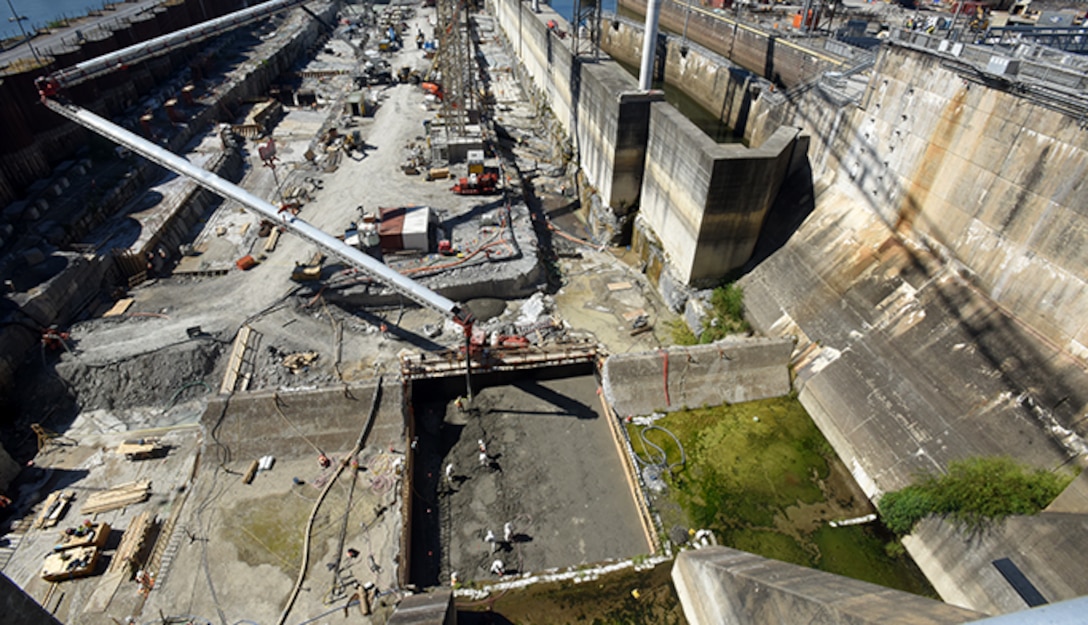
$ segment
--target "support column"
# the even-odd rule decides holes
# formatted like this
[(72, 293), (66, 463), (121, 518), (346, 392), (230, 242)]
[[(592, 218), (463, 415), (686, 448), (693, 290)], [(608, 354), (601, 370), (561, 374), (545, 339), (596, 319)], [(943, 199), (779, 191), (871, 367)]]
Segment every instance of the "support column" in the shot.
[(644, 92), (652, 89), (654, 60), (655, 56), (659, 17), (662, 0), (651, 0), (647, 5), (647, 11), (644, 29), (644, 37), (639, 77), (639, 90)]

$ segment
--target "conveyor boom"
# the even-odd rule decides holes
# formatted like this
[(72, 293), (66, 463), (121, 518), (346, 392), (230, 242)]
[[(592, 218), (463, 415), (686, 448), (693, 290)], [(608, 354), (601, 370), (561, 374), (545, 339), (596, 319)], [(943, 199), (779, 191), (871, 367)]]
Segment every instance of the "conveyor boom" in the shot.
[(305, 0), (271, 0), (262, 4), (217, 18), (107, 54), (76, 64), (71, 67), (53, 73), (36, 81), (40, 93), (47, 98), (55, 95), (59, 89), (70, 87), (120, 68), (168, 53), (174, 50), (221, 34), (235, 28), (260, 20), (280, 11), (302, 4)]
[(416, 302), (450, 317), (467, 329), (472, 325), (472, 314), (451, 300), (397, 272), (378, 260), (360, 251), (238, 186), (143, 138), (81, 107), (43, 97), (46, 106), (61, 115), (123, 146), (225, 198), (231, 199), (264, 218), (278, 224), (350, 265), (367, 273), (386, 285)]

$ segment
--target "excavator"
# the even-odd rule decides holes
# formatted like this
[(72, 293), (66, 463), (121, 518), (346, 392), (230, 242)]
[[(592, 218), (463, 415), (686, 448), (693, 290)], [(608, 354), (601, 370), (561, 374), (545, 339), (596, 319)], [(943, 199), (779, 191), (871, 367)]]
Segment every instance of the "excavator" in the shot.
[[(221, 196), (235, 201), (248, 210), (318, 247), (322, 251), (367, 274), (399, 293), (425, 307), (436, 311), (450, 319), (463, 329), (466, 351), (471, 355), (474, 316), (468, 308), (397, 272), (383, 263), (299, 218), (282, 206), (277, 206), (106, 119), (67, 100), (63, 95), (63, 90), (102, 75), (224, 33), (302, 4), (303, 0), (271, 0), (262, 4), (211, 20), (92, 59), (38, 78), (35, 82), (42, 102), (49, 109), (80, 125)], [(471, 398), (471, 358), (466, 357), (466, 383)]]

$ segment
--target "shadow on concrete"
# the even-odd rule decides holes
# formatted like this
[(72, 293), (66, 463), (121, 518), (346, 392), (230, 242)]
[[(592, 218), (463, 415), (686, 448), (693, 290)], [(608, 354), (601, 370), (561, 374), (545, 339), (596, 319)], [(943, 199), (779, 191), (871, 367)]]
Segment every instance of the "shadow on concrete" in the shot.
[(355, 316), (376, 327), (386, 326), (386, 335), (391, 340), (400, 341), (419, 349), (431, 352), (445, 351), (447, 348), (414, 331), (405, 328), (381, 314), (361, 309), (352, 311)]
[(802, 224), (815, 209), (815, 196), (810, 162), (806, 156), (802, 166), (784, 181), (766, 217), (751, 258), (741, 270), (745, 275), (785, 245)]
[(504, 205), (505, 199), (502, 195), (497, 198), (489, 202), (478, 204), (467, 212), (450, 218), (441, 222), (441, 226), (448, 231), (455, 227), (471, 220), (488, 212)]
[(530, 411), (503, 409), (502, 412), (513, 414), (562, 416), (572, 416), (582, 419), (596, 419), (599, 415), (590, 406), (548, 388), (535, 380), (518, 380), (511, 385), (517, 388), (559, 408), (562, 412)]
[[(12, 504), (5, 508), (0, 509), (0, 528), (10, 528), (10, 523), (31, 514), (33, 507), (44, 501), (49, 494), (58, 490), (71, 489), (82, 495), (83, 489), (73, 486), (88, 475), (90, 471), (83, 469), (72, 470), (68, 469), (44, 468), (33, 466), (25, 466), (9, 487), (8, 495), (12, 500)], [(70, 519), (74, 518), (71, 506), (66, 517)]]
[(456, 618), (457, 625), (514, 625), (513, 622), (500, 614), (489, 611), (482, 612), (458, 610)]

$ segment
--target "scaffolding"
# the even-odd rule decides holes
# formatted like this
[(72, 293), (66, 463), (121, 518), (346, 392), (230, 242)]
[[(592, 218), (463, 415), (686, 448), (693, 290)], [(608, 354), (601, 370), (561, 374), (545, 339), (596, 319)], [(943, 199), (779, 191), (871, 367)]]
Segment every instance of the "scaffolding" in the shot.
[(572, 24), (573, 32), (573, 53), (575, 58), (594, 62), (599, 61), (600, 50), (599, 46), (600, 32), (600, 0), (575, 0), (573, 7)]
[(442, 92), (441, 122), (443, 141), (434, 141), (432, 135), (432, 162), (449, 161), (448, 145), (456, 140), (466, 138), (468, 126), (473, 122), (472, 115), (478, 110), (476, 98), (473, 41), (469, 30), (468, 9), (465, 0), (440, 0), (436, 3), (439, 48), (436, 58), (436, 65)]

